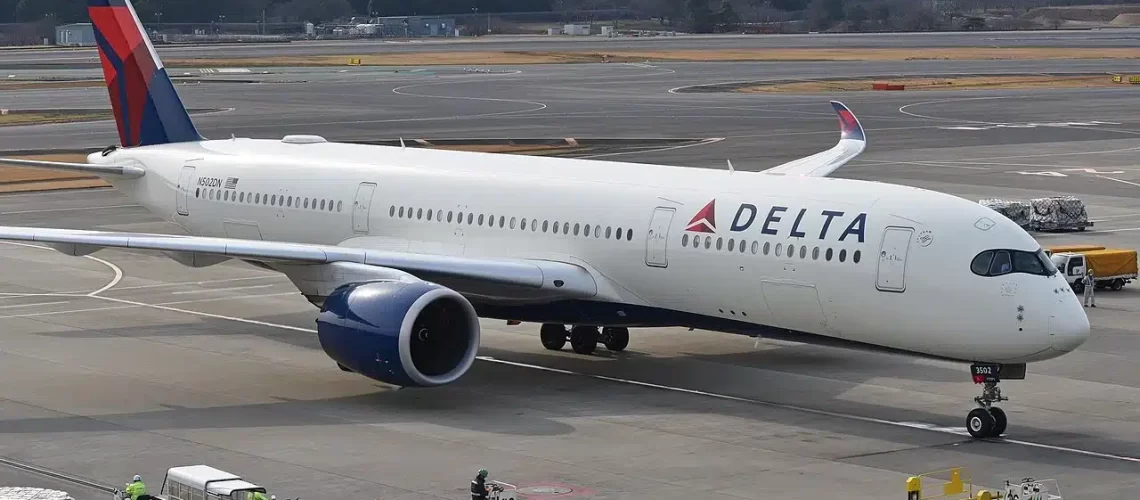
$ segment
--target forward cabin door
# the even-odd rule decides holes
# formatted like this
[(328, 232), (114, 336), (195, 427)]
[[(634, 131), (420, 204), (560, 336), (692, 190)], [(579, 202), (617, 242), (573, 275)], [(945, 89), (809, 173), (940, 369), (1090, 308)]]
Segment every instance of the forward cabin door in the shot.
[(905, 291), (905, 276), (907, 256), (914, 229), (909, 227), (895, 227), (887, 227), (882, 238), (877, 274), (877, 289), (881, 291), (901, 293)]
[(648, 266), (664, 268), (668, 266), (667, 253), (667, 247), (671, 223), (675, 212), (675, 208), (659, 207), (654, 210), (647, 235), (646, 250), (646, 262)]
[(353, 206), (353, 226), (354, 232), (367, 234), (369, 231), (369, 220), (371, 199), (376, 188), (376, 183), (360, 183)]
[(179, 215), (188, 216), (188, 202), (189, 192), (195, 188), (192, 184), (195, 173), (195, 167), (191, 166), (184, 166), (181, 171), (176, 192), (176, 200), (177, 212)]

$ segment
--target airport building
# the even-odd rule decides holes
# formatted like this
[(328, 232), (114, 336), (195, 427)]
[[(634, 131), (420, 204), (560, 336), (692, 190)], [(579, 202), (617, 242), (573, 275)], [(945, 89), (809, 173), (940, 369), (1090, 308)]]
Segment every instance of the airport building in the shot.
[(93, 27), (91, 23), (77, 23), (57, 26), (55, 32), (55, 37), (56, 45), (63, 46), (96, 46), (95, 36)]
[(378, 19), (381, 37), (407, 38), (430, 37), (443, 37), (456, 36), (456, 27), (454, 18), (418, 16), (399, 16), (395, 17), (382, 17)]

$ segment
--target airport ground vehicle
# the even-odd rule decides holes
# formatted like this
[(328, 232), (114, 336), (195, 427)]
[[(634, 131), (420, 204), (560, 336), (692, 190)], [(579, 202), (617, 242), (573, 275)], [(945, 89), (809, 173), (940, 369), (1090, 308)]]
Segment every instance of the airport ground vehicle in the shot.
[(1106, 247), (1098, 245), (1088, 244), (1073, 244), (1069, 245), (1057, 245), (1043, 248), (1047, 255), (1051, 256), (1058, 253), (1070, 253), (1097, 250), (1104, 250)]
[[(254, 492), (266, 493), (265, 488), (246, 481), (239, 476), (204, 465), (194, 465), (169, 468), (157, 495), (152, 497), (162, 500), (249, 500)], [(113, 498), (119, 500), (130, 497), (117, 490)]]
[(1084, 289), (1082, 279), (1087, 269), (1091, 267), (1093, 271), (1097, 289), (1109, 288), (1115, 291), (1121, 289), (1126, 284), (1137, 278), (1137, 250), (1098, 248), (1100, 249), (1070, 251), (1061, 253), (1053, 253), (1050, 258), (1056, 267), (1063, 272), (1067, 281), (1075, 293), (1083, 293)]

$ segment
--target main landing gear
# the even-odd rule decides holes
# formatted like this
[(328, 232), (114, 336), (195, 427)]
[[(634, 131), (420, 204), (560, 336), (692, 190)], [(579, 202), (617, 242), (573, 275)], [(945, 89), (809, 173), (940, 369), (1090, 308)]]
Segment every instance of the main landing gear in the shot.
[(971, 368), (972, 376), (975, 383), (983, 385), (982, 394), (974, 399), (980, 406), (967, 414), (967, 431), (975, 438), (993, 438), (998, 437), (1005, 432), (1007, 425), (1007, 417), (1003, 410), (991, 405), (1001, 401), (1008, 401), (1008, 398), (1003, 397), (999, 388), (1001, 365), (989, 364), (973, 364)]
[(609, 350), (615, 352), (623, 351), (629, 345), (629, 332), (627, 328), (608, 327), (600, 329), (592, 326), (576, 325), (567, 330), (566, 326), (559, 324), (545, 324), (541, 327), (540, 334), (542, 345), (548, 350), (561, 350), (568, 340), (574, 353), (587, 355), (592, 354), (600, 342)]

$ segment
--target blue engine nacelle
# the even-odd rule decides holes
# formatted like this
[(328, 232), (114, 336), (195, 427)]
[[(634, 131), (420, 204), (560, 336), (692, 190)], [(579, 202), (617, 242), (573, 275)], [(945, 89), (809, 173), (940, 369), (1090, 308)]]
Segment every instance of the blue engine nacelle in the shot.
[(448, 384), (463, 376), (473, 364), (480, 342), (480, 328), (476, 312), (468, 300), (453, 290), (426, 281), (376, 281), (347, 284), (337, 288), (325, 299), (317, 323), (318, 337), (324, 352), (344, 368), (380, 382), (406, 387), (427, 387)]

